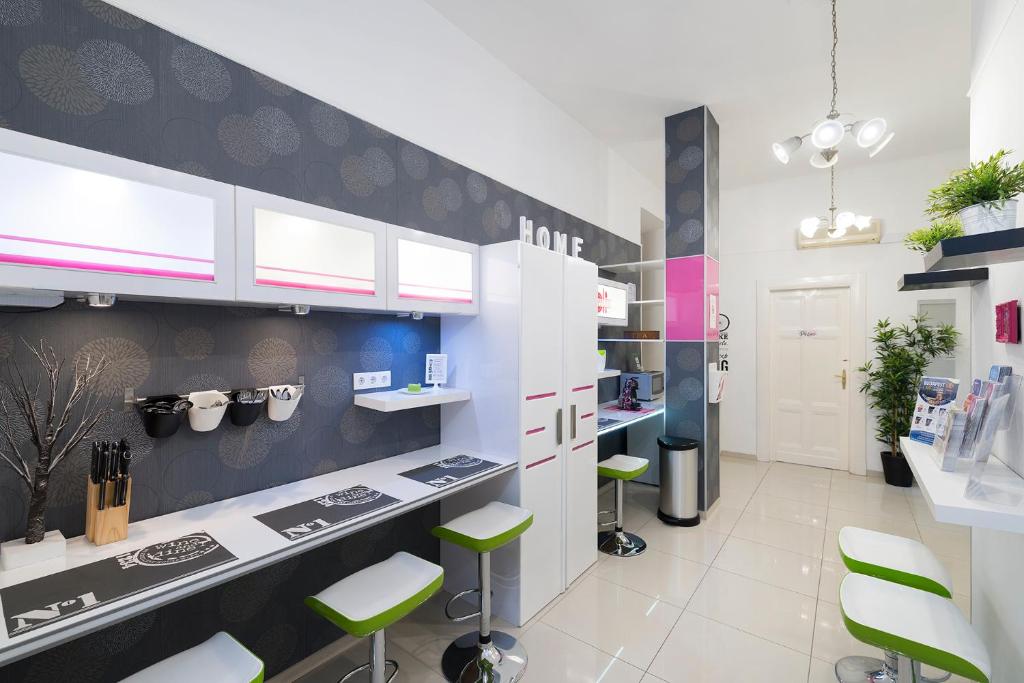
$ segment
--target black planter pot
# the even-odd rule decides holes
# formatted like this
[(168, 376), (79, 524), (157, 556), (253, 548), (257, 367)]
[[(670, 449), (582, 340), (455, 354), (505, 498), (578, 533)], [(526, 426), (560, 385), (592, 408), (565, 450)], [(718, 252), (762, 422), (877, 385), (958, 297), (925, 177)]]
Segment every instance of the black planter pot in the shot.
[(883, 451), (881, 455), (884, 477), (887, 484), (899, 487), (912, 487), (914, 480), (913, 473), (905, 458), (887, 451)]

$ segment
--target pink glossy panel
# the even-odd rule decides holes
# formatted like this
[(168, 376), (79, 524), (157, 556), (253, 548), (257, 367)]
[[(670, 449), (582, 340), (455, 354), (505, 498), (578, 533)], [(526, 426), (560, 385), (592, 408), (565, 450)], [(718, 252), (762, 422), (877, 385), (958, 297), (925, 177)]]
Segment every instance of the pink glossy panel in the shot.
[(704, 255), (692, 256), (668, 259), (666, 263), (666, 339), (670, 341), (704, 341), (705, 321)]
[(713, 258), (705, 256), (705, 287), (707, 299), (705, 313), (706, 327), (706, 340), (719, 340), (718, 318), (720, 310), (719, 287), (719, 262)]

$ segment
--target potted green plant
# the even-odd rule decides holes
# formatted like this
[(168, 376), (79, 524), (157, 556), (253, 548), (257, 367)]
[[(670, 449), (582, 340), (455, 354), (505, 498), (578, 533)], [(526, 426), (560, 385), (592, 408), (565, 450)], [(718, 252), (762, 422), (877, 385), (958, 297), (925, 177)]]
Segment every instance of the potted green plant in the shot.
[(1004, 164), (1004, 158), (1011, 153), (1006, 150), (1000, 150), (986, 160), (972, 164), (967, 168), (956, 172), (946, 182), (930, 191), (927, 212), (935, 218), (950, 218), (959, 216), (967, 235), (1016, 228), (1016, 196), (1024, 192), (1024, 164), (1009, 166)]
[(933, 221), (930, 226), (918, 229), (905, 236), (904, 244), (908, 249), (926, 254), (942, 240), (963, 236), (964, 234), (962, 223), (958, 217), (951, 218), (940, 218)]
[(935, 358), (951, 355), (956, 350), (959, 334), (951, 325), (929, 326), (924, 315), (912, 317), (910, 324), (893, 325), (888, 318), (876, 322), (872, 339), (875, 349), (874, 359), (857, 369), (866, 376), (860, 389), (868, 398), (868, 405), (875, 412), (877, 440), (886, 446), (887, 450), (880, 452), (886, 482), (895, 486), (912, 486), (913, 475), (900, 449), (899, 437), (909, 435), (918, 386), (930, 362)]

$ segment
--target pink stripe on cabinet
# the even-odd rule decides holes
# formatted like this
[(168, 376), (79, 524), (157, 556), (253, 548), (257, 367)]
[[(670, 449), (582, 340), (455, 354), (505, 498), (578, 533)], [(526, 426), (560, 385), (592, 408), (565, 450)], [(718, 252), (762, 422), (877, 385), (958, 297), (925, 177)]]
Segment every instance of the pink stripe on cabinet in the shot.
[(40, 238), (4, 234), (0, 234), (0, 239), (58, 246), (116, 253), (129, 254), (195, 262), (212, 264), (215, 260), (195, 257), (168, 254), (121, 248), (70, 242)]
[(552, 461), (556, 459), (557, 455), (553, 455), (546, 458), (536, 461), (525, 466), (525, 469), (529, 469), (543, 464)]
[(13, 254), (0, 253), (0, 262), (5, 263), (102, 272), (170, 278), (209, 281), (214, 281), (214, 275), (210, 274), (118, 265), (73, 260), (44, 258)]
[(572, 451), (576, 451), (584, 448), (594, 443), (594, 442), (595, 441), (591, 440), (584, 443), (578, 445), (572, 448)]
[(526, 435), (531, 435), (537, 433), (539, 433), (545, 431), (546, 427), (541, 427), (530, 429), (525, 432)]
[(367, 295), (375, 295), (374, 289), (366, 289), (325, 285), (321, 284), (303, 283), (271, 279), (257, 278), (255, 281), (255, 285), (282, 287), (334, 292)]
[(525, 400), (529, 401), (553, 397), (557, 395), (557, 392), (548, 392), (546, 393), (530, 395), (527, 395)]
[(324, 273), (312, 271), (294, 269), (257, 264), (254, 268), (269, 270), (322, 277), (366, 282), (376, 282), (373, 279), (335, 274)]
[(399, 298), (429, 301), (460, 303), (472, 303), (472, 298), (447, 297), (443, 297), (424, 295), (418, 295), (399, 293)]
[(586, 385), (578, 387), (573, 388), (571, 392), (577, 392), (589, 390), (594, 388), (594, 384), (589, 384), (591, 385)]
[(580, 416), (580, 419), (586, 419), (592, 417), (593, 417), (594, 413), (590, 412), (591, 413), (587, 413)]

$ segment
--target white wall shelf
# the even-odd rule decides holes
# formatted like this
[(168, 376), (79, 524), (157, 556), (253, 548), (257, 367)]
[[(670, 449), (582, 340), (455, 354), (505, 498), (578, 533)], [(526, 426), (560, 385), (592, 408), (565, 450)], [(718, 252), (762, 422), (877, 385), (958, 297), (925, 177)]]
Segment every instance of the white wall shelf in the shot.
[(607, 370), (598, 371), (598, 379), (603, 379), (616, 377), (620, 375), (622, 371), (615, 369), (605, 369)]
[(636, 273), (660, 270), (664, 270), (666, 262), (662, 259), (632, 262), (597, 266), (601, 270), (619, 274)]
[(471, 392), (466, 390), (443, 387), (436, 389), (425, 387), (420, 393), (412, 394), (397, 390), (359, 394), (355, 396), (355, 405), (383, 412), (391, 412), (428, 406), (467, 401), (471, 398)]
[(664, 299), (649, 299), (647, 300), (637, 300), (629, 302), (630, 305), (651, 305), (664, 304)]
[(596, 341), (600, 343), (616, 342), (631, 343), (663, 343), (665, 339), (639, 339), (617, 338), (600, 338)]
[(931, 447), (911, 440), (907, 437), (901, 437), (901, 447), (920, 487), (932, 515), (938, 522), (1020, 533), (1024, 533), (1024, 480), (995, 457), (990, 458), (981, 481), (981, 489), (977, 497), (966, 498), (965, 494), (971, 462), (964, 462), (955, 472), (946, 472), (941, 470)]

